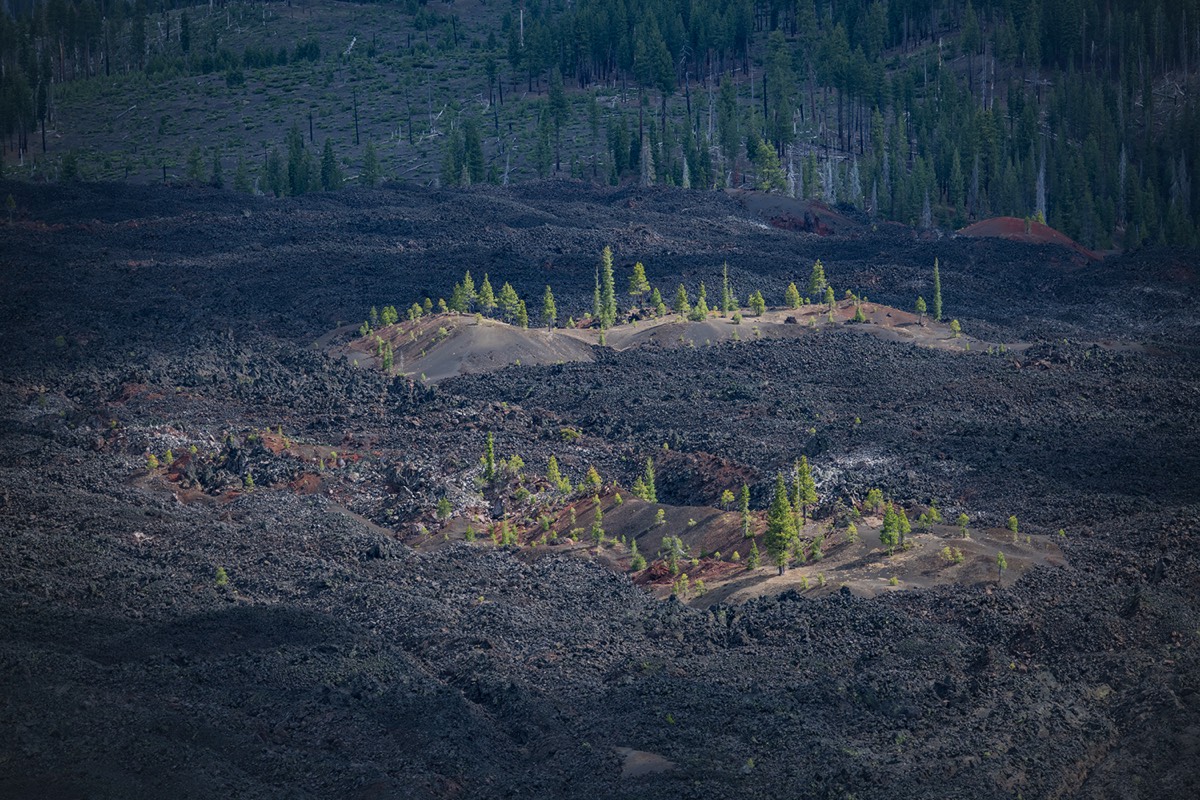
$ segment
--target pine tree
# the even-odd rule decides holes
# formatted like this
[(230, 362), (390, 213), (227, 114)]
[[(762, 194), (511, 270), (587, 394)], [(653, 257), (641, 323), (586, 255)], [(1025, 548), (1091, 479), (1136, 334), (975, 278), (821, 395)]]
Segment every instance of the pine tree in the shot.
[(721, 311), (723, 316), (732, 312), (737, 308), (737, 302), (729, 280), (728, 269), (728, 265), (726, 261), (723, 266), (723, 279), (721, 303)]
[(768, 512), (765, 542), (769, 554), (782, 575), (786, 569), (790, 548), (797, 537), (797, 533), (791, 505), (788, 499), (787, 491), (782, 472), (777, 474), (774, 498)]
[(331, 191), (340, 188), (342, 180), (337, 162), (334, 153), (331, 139), (327, 138), (324, 144), (322, 156), (320, 176), (322, 189), (326, 191)]
[(703, 282), (700, 285), (699, 295), (690, 317), (694, 321), (703, 321), (707, 318), (709, 310), (706, 300), (706, 291)]
[(666, 306), (658, 289), (654, 288), (651, 292), (649, 304), (654, 310), (654, 313), (658, 316), (664, 316), (667, 312)]
[(941, 322), (942, 318), (942, 300), (940, 276), (939, 261), (936, 257), (935, 260), (933, 275), (934, 292), (933, 303), (933, 316), (936, 322)]
[(1007, 569), (1007, 562), (1004, 553), (998, 550), (996, 560), (998, 571), (998, 584), (1001, 583), (1004, 570)]
[(485, 276), (480, 286), (476, 297), (480, 311), (485, 314), (489, 313), (497, 307), (497, 300), (493, 289), (487, 274), (485, 272)]
[(644, 265), (640, 262), (635, 263), (629, 284), (629, 294), (634, 297), (636, 302), (640, 305), (641, 297), (651, 291), (645, 272)]
[(826, 285), (824, 293), (824, 302), (828, 307), (830, 313), (832, 314), (836, 301), (834, 290), (832, 286)]
[(449, 310), (461, 313), (466, 313), (469, 308), (469, 300), (461, 282), (457, 282), (454, 286), (448, 306)]
[(601, 324), (602, 328), (608, 328), (615, 324), (617, 313), (617, 305), (616, 301), (611, 248), (607, 246), (602, 250), (601, 277), (600, 287), (601, 291)]
[(897, 512), (897, 520), (899, 541), (899, 545), (903, 548), (905, 545), (906, 536), (911, 533), (912, 528), (905, 509), (901, 507)]
[(557, 316), (557, 311), (554, 297), (551, 288), (548, 284), (545, 289), (543, 300), (543, 306), (541, 315), (542, 321), (548, 329), (552, 329), (555, 324)]
[(645, 494), (644, 499), (650, 502), (654, 503), (658, 502), (656, 488), (656, 478), (654, 466), (652, 458), (648, 456), (643, 476), (643, 481), (645, 488)]
[(785, 292), (785, 304), (788, 308), (795, 309), (800, 308), (801, 304), (801, 298), (798, 290), (794, 282), (788, 284), (788, 286)]
[(754, 316), (761, 316), (765, 313), (766, 307), (765, 300), (760, 290), (755, 290), (748, 299), (748, 305), (751, 312)]
[(759, 568), (761, 559), (760, 556), (756, 541), (752, 541), (751, 549), (746, 561), (747, 569), (752, 570)]
[(755, 160), (759, 170), (759, 177), (758, 190), (766, 192), (783, 192), (786, 188), (786, 179), (775, 150), (768, 142), (759, 142)]
[(603, 328), (603, 308), (600, 285), (599, 274), (599, 270), (597, 269), (594, 276), (594, 290), (593, 295), (592, 318), (596, 324)]
[(808, 288), (808, 297), (815, 299), (822, 296), (827, 285), (827, 282), (823, 265), (820, 259), (816, 259), (810, 277)]
[(546, 475), (547, 481), (551, 483), (554, 487), (558, 488), (562, 482), (562, 477), (556, 456), (552, 454), (548, 460)]
[(589, 466), (583, 482), (585, 487), (591, 490), (598, 490), (602, 485), (602, 480), (594, 466)]
[(494, 481), (496, 476), (496, 467), (493, 434), (489, 432), (487, 436), (484, 456), (483, 460), (484, 464), (484, 471), (483, 476), (485, 480), (490, 483)]
[(691, 305), (689, 300), (687, 290), (681, 282), (677, 289), (673, 306), (673, 310), (685, 319), (689, 316), (691, 309)]
[(496, 299), (496, 303), (504, 317), (505, 321), (514, 322), (518, 316), (521, 302), (519, 297), (509, 282), (505, 282), (502, 286), (499, 294)]
[(638, 550), (637, 539), (631, 540), (631, 558), (630, 567), (631, 571), (638, 572), (644, 570), (647, 566), (645, 558)]
[(642, 477), (638, 475), (635, 479), (631, 487), (631, 491), (634, 496), (644, 500), (646, 499), (646, 489), (644, 481)]
[(521, 329), (528, 329), (529, 321), (528, 313), (525, 301), (522, 299), (518, 299), (516, 311), (515, 315), (516, 323)]
[(238, 192), (245, 193), (250, 193), (253, 188), (250, 177), (248, 165), (242, 156), (238, 156), (233, 185), (233, 189)]
[[(469, 270), (465, 272), (462, 282), (462, 288), (468, 305), (477, 299), (475, 285)], [(489, 290), (490, 292), (490, 283)]]
[(920, 324), (924, 326), (924, 317), (927, 312), (927, 307), (925, 299), (920, 295), (917, 299), (915, 308), (919, 318)]
[(894, 552), (895, 548), (899, 543), (899, 520), (898, 516), (894, 510), (891, 503), (888, 503), (885, 509), (883, 520), (883, 525), (880, 534), (880, 541), (886, 547), (889, 557)]
[(365, 149), (362, 169), (360, 175), (360, 184), (367, 187), (373, 187), (378, 183), (380, 176), (380, 167), (377, 152), (373, 142), (369, 141)]
[(678, 574), (679, 570), (679, 562), (688, 556), (687, 548), (678, 536), (665, 536), (662, 541), (659, 552), (659, 557), (665, 561), (672, 575)]

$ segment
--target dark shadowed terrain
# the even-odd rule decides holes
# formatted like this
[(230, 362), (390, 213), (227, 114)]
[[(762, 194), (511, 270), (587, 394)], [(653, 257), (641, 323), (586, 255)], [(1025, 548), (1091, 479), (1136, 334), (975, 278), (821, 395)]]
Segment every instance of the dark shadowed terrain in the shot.
[[(114, 185), (0, 187), (18, 199), (17, 221), (0, 231), (0, 796), (51, 798), (199, 797), (478, 798), (486, 797), (1151, 798), (1200, 795), (1200, 325), (1196, 254), (1155, 249), (1095, 263), (1066, 248), (950, 236), (920, 239), (904, 228), (853, 220), (830, 237), (807, 233), (746, 196), (543, 183), (511, 189), (358, 191), (277, 201), (212, 191)], [(592, 464), (606, 480), (628, 488), (649, 455), (659, 459), (659, 501), (692, 508), (719, 503), (719, 489), (749, 483), (755, 511), (766, 508), (775, 473), (807, 454), (818, 482), (818, 520), (832, 520), (875, 486), (913, 509), (936, 498), (947, 521), (967, 512), (983, 538), (1015, 513), (1022, 531), (1061, 548), (1062, 558), (997, 582), (988, 561), (969, 579), (863, 597), (847, 590), (767, 592), (740, 605), (664, 599), (615, 569), (608, 551), (534, 541), (537, 508), (476, 486), (487, 431), (501, 456), (520, 453), (536, 493), (552, 452), (576, 482)], [(932, 261), (939, 258), (946, 310), (976, 342), (1005, 343), (1005, 352), (917, 347), (839, 324), (759, 340), (748, 317), (738, 340), (594, 351), (594, 362), (515, 366), (431, 383), (352, 364), (313, 342), (380, 307), (448, 296), (464, 271), (513, 285), (534, 311), (550, 283), (563, 321), (589, 308), (599, 251), (614, 247), (619, 297), (636, 260), (667, 299), (679, 283), (717, 295), (724, 262), (741, 297), (758, 288), (772, 306), (821, 259), (833, 286), (906, 311), (931, 290)], [(497, 507), (512, 509), (517, 545), (464, 541), (468, 520), (480, 530)], [(443, 497), (453, 510), (444, 525), (434, 510)], [(148, 471), (146, 455), (174, 460)]]

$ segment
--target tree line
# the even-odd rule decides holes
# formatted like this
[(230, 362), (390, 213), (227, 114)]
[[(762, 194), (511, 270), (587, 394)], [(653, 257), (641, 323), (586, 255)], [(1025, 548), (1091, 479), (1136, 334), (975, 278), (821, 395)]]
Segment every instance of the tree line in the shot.
[[(1190, 177), (1200, 156), (1200, 106), (1195, 99), (1200, 48), (1200, 0), (980, 0), (963, 4), (945, 0), (579, 0), (570, 4), (535, 3), (506, 12), (485, 38), (468, 37), (460, 18), (411, 2), (398, 3), (417, 29), (435, 32), (433, 58), (453, 51), (481, 67), (494, 129), (469, 112), (446, 132), (440, 182), (451, 185), (507, 181), (512, 156), (541, 176), (569, 172), (579, 178), (701, 188), (747, 186), (856, 207), (873, 216), (919, 226), (955, 226), (1000, 213), (1043, 220), (1089, 246), (1197, 243), (1197, 190)], [(186, 4), (151, 0), (19, 0), (0, 13), (0, 133), (6, 146), (26, 153), (54, 107), (54, 87), (66, 81), (118, 71), (185, 73), (224, 70), (232, 86), (245, 70), (325, 57), (317, 40), (247, 46), (240, 56), (223, 48), (214, 25), (190, 22)], [(507, 84), (531, 93), (532, 125), (506, 145), (496, 112)], [(227, 15), (257, 14), (250, 4), (229, 5)]]

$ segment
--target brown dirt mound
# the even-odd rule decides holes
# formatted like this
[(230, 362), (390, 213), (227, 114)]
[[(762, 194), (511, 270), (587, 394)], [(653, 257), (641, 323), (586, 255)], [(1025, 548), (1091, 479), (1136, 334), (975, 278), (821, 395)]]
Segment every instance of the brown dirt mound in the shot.
[(960, 235), (975, 237), (993, 237), (1033, 244), (1055, 244), (1071, 249), (1090, 260), (1098, 261), (1102, 258), (1096, 253), (1084, 247), (1059, 231), (1037, 221), (1028, 221), (1014, 217), (997, 217), (974, 223), (958, 231)]

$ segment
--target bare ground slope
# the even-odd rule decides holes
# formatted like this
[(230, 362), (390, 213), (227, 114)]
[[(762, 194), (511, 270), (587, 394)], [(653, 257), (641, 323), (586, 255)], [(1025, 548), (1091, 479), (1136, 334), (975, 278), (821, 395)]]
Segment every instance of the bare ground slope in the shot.
[[(248, 797), (781, 797), (1184, 797), (1198, 794), (1200, 530), (1196, 254), (1152, 251), (1076, 269), (1063, 248), (963, 238), (924, 242), (894, 228), (830, 238), (776, 229), (728, 196), (673, 191), (599, 190), (564, 184), (456, 193), (381, 191), (283, 201), (125, 186), (51, 188), (8, 185), (21, 209), (0, 253), (0, 655), (0, 795), (182, 798), (219, 792)], [(543, 492), (537, 482), (552, 452), (576, 483), (590, 466), (625, 486), (654, 455), (669, 528), (727, 556), (738, 521), (714, 507), (721, 490), (747, 482), (760, 512), (775, 472), (808, 454), (821, 497), (818, 519), (875, 485), (912, 504), (937, 498), (948, 518), (967, 510), (980, 532), (964, 564), (979, 580), (936, 582), (935, 541), (912, 552), (912, 577), (871, 597), (731, 580), (743, 602), (660, 601), (667, 575), (639, 584), (614, 569), (619, 550), (444, 541), (416, 551), (400, 541), (437, 529), (437, 500), (448, 499), (455, 521), (492, 513), (475, 484), (487, 431), (503, 458), (521, 454), (533, 495), (516, 508), (534, 527)], [(947, 309), (979, 341), (1031, 344), (1005, 356), (879, 340), (843, 324), (790, 337), (595, 351), (592, 363), (552, 363), (453, 377), (431, 386), (330, 357), (313, 342), (331, 329), (360, 323), (370, 306), (444, 296), (468, 265), (533, 297), (551, 282), (565, 316), (589, 306), (596, 253), (613, 244), (621, 270), (641, 259), (656, 286), (716, 284), (726, 259), (738, 290), (781, 294), (821, 256), (833, 283), (896, 309), (910, 308), (939, 256)], [(608, 533), (662, 540), (629, 498)], [(883, 577), (865, 522), (861, 555), (844, 551), (863, 583)], [(1005, 546), (1016, 565), (1002, 587), (988, 586), (988, 551)], [(1013, 546), (994, 533), (1014, 513), (1033, 540)], [(147, 453), (176, 460), (147, 472)]]

